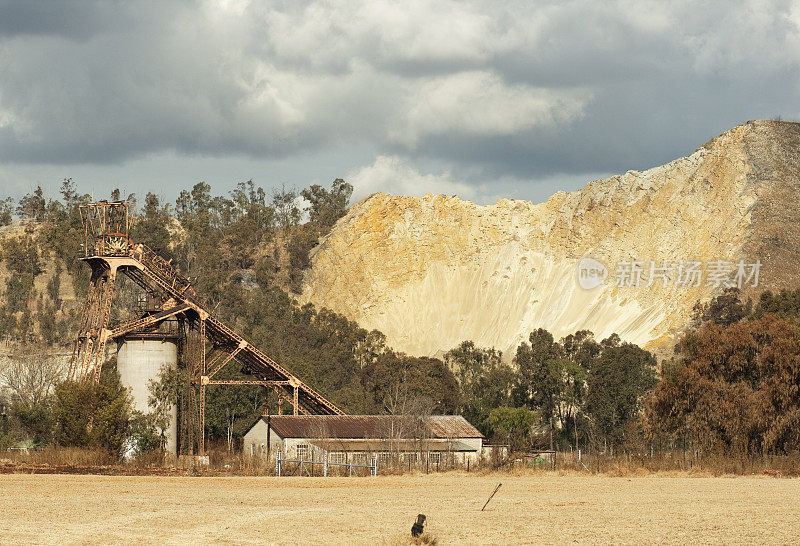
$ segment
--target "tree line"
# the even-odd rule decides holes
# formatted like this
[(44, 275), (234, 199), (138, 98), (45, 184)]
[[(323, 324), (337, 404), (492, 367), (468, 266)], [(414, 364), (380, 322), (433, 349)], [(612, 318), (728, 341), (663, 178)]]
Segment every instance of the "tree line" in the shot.
[[(199, 293), (221, 318), (348, 413), (461, 413), (488, 437), (518, 449), (541, 448), (639, 452), (683, 448), (745, 454), (794, 452), (800, 449), (798, 375), (800, 292), (764, 293), (754, 306), (729, 290), (696, 309), (696, 319), (677, 345), (675, 357), (658, 364), (651, 353), (614, 335), (598, 341), (589, 331), (580, 331), (557, 340), (545, 329), (536, 329), (508, 356), (466, 340), (440, 358), (409, 356), (392, 350), (382, 332), (365, 330), (342, 315), (295, 301), (312, 248), (347, 210), (353, 187), (338, 178), (327, 188), (315, 185), (300, 191), (284, 188), (268, 193), (250, 181), (241, 183), (226, 195), (215, 195), (204, 181), (182, 191), (174, 203), (166, 203), (153, 193), (146, 194), (132, 225), (132, 238), (154, 248), (194, 282)], [(0, 256), (7, 271), (0, 314), (0, 334), (18, 353), (4, 373), (8, 388), (0, 397), (7, 418), (2, 431), (5, 445), (25, 439), (41, 444), (92, 445), (118, 453), (123, 437), (138, 437), (141, 449), (157, 449), (165, 399), (180, 402), (179, 376), (154, 385), (153, 407), (149, 415), (137, 415), (116, 375), (112, 358), (95, 393), (82, 392), (79, 386), (63, 384), (57, 362), (44, 357), (31, 357), (30, 346), (61, 347), (71, 344), (89, 275), (79, 258), (82, 231), (78, 207), (89, 201), (68, 178), (61, 186), (61, 199), (46, 200), (40, 187), (18, 201), (0, 201), (0, 224), (21, 216), (27, 228), (0, 241)], [(267, 405), (274, 411), (276, 399), (255, 387), (209, 387), (207, 421), (209, 439), (233, 447)], [(115, 318), (132, 311), (136, 287), (121, 287)], [(64, 283), (71, 286), (78, 299), (70, 305), (62, 299)], [(227, 378), (242, 377), (240, 370), (231, 366)], [(49, 282), (36, 282), (49, 266)], [(87, 410), (95, 414), (89, 435)], [(113, 201), (122, 197), (117, 189), (109, 196)]]

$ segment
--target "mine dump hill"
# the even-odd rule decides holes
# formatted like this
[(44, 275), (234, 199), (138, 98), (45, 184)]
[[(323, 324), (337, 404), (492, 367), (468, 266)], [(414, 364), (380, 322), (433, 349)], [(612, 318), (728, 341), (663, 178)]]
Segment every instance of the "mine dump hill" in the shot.
[[(583, 328), (593, 331), (598, 339), (615, 332), (625, 340), (652, 348), (669, 343), (687, 326), (697, 302), (708, 300), (723, 289), (711, 270), (731, 267), (730, 278), (735, 280), (736, 266), (760, 263), (759, 282), (743, 277), (743, 291), (752, 297), (762, 290), (800, 287), (800, 123), (761, 120), (740, 125), (707, 142), (690, 155), (658, 167), (589, 182), (581, 191), (557, 193), (541, 204), (505, 199), (492, 206), (479, 206), (452, 196), (430, 195), (418, 198), (374, 194), (353, 206), (313, 252), (302, 286), (302, 299), (344, 314), (366, 328), (379, 328), (394, 348), (418, 355), (436, 355), (467, 339), (510, 352), (534, 329), (543, 326), (558, 338)], [(580, 259), (588, 256), (607, 266), (608, 278), (595, 289), (586, 290), (577, 283), (576, 268)], [(678, 283), (678, 266), (700, 262), (701, 282)], [(645, 272), (637, 286), (625, 279), (625, 268), (634, 261), (640, 261)], [(671, 268), (651, 283), (647, 280), (651, 264), (662, 267)]]

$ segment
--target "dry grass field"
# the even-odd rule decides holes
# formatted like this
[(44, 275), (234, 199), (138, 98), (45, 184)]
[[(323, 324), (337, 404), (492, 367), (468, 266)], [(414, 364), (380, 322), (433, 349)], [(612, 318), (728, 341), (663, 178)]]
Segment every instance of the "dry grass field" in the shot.
[[(0, 543), (293, 543), (316, 544), (406, 544), (417, 512), (428, 515), (427, 531), (442, 544), (497, 544), (581, 542), (648, 543), (791, 543), (800, 535), (800, 479), (757, 477), (698, 477), (685, 474), (671, 476), (621, 477), (545, 474), (511, 475), (491, 474), (481, 475), (452, 472), (444, 474), (350, 478), (182, 477), (11, 474), (0, 476)], [(504, 484), (484, 513), (479, 510), (498, 482)]]

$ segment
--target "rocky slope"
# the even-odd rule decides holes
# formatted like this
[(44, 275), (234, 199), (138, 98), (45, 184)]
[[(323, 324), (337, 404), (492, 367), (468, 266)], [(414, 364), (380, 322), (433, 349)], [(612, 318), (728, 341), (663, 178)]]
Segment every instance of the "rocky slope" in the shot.
[[(481, 206), (453, 197), (436, 195), (414, 198), (375, 194), (353, 206), (315, 250), (303, 284), (302, 299), (344, 314), (365, 327), (383, 330), (393, 348), (415, 354), (435, 355), (466, 339), (510, 352), (536, 327), (545, 327), (558, 337), (586, 328), (600, 339), (616, 331), (625, 340), (653, 347), (669, 342), (689, 322), (694, 304), (722, 289), (715, 271), (722, 268), (736, 282), (737, 264), (743, 263), (741, 282), (746, 292), (755, 293), (764, 288), (798, 287), (800, 278), (800, 124), (755, 120), (726, 132), (689, 155), (659, 167), (591, 182), (582, 190), (570, 193), (558, 192), (542, 204), (505, 199), (492, 206)], [(585, 256), (605, 264), (608, 278), (593, 289), (581, 288), (576, 267)], [(701, 279), (686, 274), (692, 262), (700, 262)], [(629, 273), (632, 261), (641, 261), (639, 282)], [(758, 287), (752, 274), (757, 260), (761, 262)], [(650, 284), (651, 263), (656, 269)]]

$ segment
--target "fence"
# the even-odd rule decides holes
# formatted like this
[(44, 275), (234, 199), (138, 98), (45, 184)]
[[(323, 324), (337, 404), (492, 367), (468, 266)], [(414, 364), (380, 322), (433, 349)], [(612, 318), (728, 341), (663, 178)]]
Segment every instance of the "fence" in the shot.
[(348, 467), (348, 476), (353, 476), (353, 468), (368, 468), (370, 471), (370, 476), (377, 476), (377, 456), (373, 456), (369, 464), (343, 463), (328, 461), (328, 453), (326, 452), (323, 460), (319, 461), (299, 459), (284, 459), (279, 451), (276, 458), (276, 476), (283, 476), (283, 463), (297, 463), (298, 465), (295, 471), (302, 475), (304, 471), (309, 477), (312, 474), (314, 465), (321, 465), (323, 470), (323, 476), (327, 477), (329, 467)]

